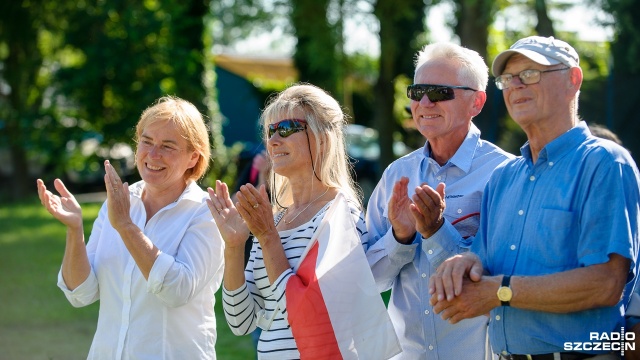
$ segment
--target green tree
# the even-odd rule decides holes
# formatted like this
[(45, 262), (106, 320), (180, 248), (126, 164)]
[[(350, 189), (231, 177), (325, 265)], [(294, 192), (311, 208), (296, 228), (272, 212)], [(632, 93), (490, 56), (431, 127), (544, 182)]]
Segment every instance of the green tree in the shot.
[(455, 12), (456, 22), (453, 28), (455, 33), (460, 39), (461, 45), (476, 51), (485, 59), (487, 59), (487, 49), (489, 37), (489, 32), (500, 3), (493, 0), (455, 0), (456, 9)]
[(380, 168), (383, 169), (395, 159), (393, 152), (393, 133), (400, 127), (394, 116), (394, 109), (395, 93), (394, 82), (399, 75), (404, 75), (413, 79), (413, 62), (416, 52), (420, 46), (416, 40), (424, 31), (425, 4), (423, 0), (377, 0), (374, 10), (375, 15), (379, 21), (380, 27), (379, 31), (380, 45), (380, 62), (378, 78), (374, 88), (375, 96), (375, 104), (374, 115), (376, 127), (379, 132), (379, 139), (381, 151), (380, 160)]
[(299, 80), (317, 85), (336, 96), (338, 88), (338, 75), (341, 69), (340, 54), (338, 49), (339, 39), (342, 35), (337, 33), (335, 24), (329, 23), (327, 11), (332, 0), (292, 0), (291, 20), (297, 40), (293, 56), (295, 65), (299, 72)]
[(9, 183), (2, 187), (7, 190), (5, 194), (14, 199), (20, 199), (33, 190), (34, 184), (31, 178), (32, 170), (29, 165), (42, 148), (38, 146), (38, 139), (42, 139), (44, 143), (51, 142), (54, 133), (43, 139), (42, 132), (38, 131), (35, 125), (39, 119), (52, 117), (47, 105), (43, 104), (49, 83), (52, 65), (46, 56), (55, 52), (56, 27), (62, 22), (64, 17), (57, 10), (55, 2), (45, 0), (35, 1), (0, 1), (0, 144), (1, 149), (8, 151), (10, 160), (9, 166), (12, 170)]
[[(220, 119), (210, 113), (211, 109), (205, 98), (207, 92), (206, 88), (215, 84), (204, 84), (204, 17), (209, 11), (209, 4), (202, 0), (179, 1), (175, 0), (148, 0), (143, 2), (131, 0), (112, 0), (92, 3), (82, 2), (68, 12), (69, 19), (64, 38), (66, 44), (81, 54), (81, 61), (62, 67), (56, 74), (58, 94), (72, 104), (65, 115), (74, 119), (88, 131), (104, 134), (103, 146), (108, 148), (119, 142), (131, 142), (135, 125), (142, 110), (162, 95), (176, 95), (194, 103), (200, 111), (214, 119)], [(86, 163), (83, 165), (95, 167), (95, 163)]]
[[(114, 144), (122, 142), (131, 143), (135, 124), (142, 110), (160, 96), (168, 94), (180, 96), (192, 102), (213, 121), (220, 121), (215, 103), (206, 97), (215, 95), (214, 82), (207, 82), (203, 49), (204, 18), (209, 12), (209, 0), (148, 0), (144, 1), (118, 0), (87, 2), (42, 0), (1, 1), (0, 8), (0, 137), (0, 147), (9, 151), (13, 173), (9, 194), (19, 198), (32, 191), (30, 176), (45, 172), (49, 176), (64, 176), (66, 168), (94, 173), (99, 172), (102, 166), (96, 154), (86, 157), (78, 145), (89, 138), (101, 143), (98, 153), (107, 158)], [(221, 143), (213, 146), (223, 148)]]
[(637, 136), (640, 132), (640, 117), (635, 107), (640, 101), (640, 90), (637, 85), (640, 78), (640, 64), (638, 60), (640, 56), (640, 24), (637, 20), (640, 15), (640, 2), (631, 0), (601, 0), (603, 9), (613, 16), (614, 34), (614, 39), (611, 45), (611, 51), (613, 58), (613, 67), (611, 75), (607, 82), (607, 90), (605, 96), (606, 101), (610, 104), (606, 124), (618, 134), (626, 147), (630, 149), (637, 162), (640, 151), (640, 144), (637, 140)]
[(640, 74), (640, 64), (637, 60), (640, 56), (640, 25), (637, 20), (640, 13), (640, 2), (629, 0), (602, 0), (602, 8), (613, 16), (613, 24), (615, 27), (615, 35), (612, 45), (612, 49), (614, 68), (617, 74), (626, 75), (635, 75)]

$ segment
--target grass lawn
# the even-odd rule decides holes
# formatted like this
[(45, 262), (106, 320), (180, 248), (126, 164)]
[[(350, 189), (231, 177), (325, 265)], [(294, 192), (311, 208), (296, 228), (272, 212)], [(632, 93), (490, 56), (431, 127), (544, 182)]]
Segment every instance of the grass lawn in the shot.
[[(47, 360), (60, 359), (65, 360), (86, 359), (97, 321), (98, 303), (82, 308), (73, 308), (56, 285), (57, 277), (63, 254), (65, 241), (65, 227), (48, 214), (36, 199), (19, 204), (0, 204), (0, 360)], [(232, 334), (225, 323), (218, 291), (216, 306), (218, 337), (216, 349), (218, 359), (243, 360), (256, 358), (250, 336), (237, 337)], [(82, 204), (85, 223), (85, 235), (88, 240), (91, 227), (100, 207), (98, 203)]]

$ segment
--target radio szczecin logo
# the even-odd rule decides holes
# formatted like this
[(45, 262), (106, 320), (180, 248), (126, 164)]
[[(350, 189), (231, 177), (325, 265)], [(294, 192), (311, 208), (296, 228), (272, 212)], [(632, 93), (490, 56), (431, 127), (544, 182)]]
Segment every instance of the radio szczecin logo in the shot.
[(625, 332), (623, 327), (620, 332), (601, 333), (595, 332), (589, 332), (589, 341), (581, 342), (564, 342), (564, 351), (581, 351), (585, 352), (592, 351), (612, 351), (619, 352), (624, 355), (625, 350), (635, 350), (635, 333), (631, 332)]

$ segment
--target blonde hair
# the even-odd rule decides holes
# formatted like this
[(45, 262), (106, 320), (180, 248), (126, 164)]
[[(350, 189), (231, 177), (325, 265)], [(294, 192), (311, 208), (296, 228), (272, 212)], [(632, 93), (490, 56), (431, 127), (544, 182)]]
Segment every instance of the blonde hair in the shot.
[(181, 137), (187, 141), (188, 147), (188, 151), (195, 151), (200, 155), (195, 166), (185, 171), (184, 177), (185, 181), (201, 179), (205, 174), (208, 168), (211, 155), (209, 136), (208, 131), (201, 114), (193, 104), (180, 98), (173, 96), (165, 96), (160, 98), (151, 106), (144, 110), (136, 126), (135, 140), (136, 144), (139, 143), (141, 135), (145, 128), (152, 124), (163, 121), (169, 121), (173, 123), (178, 127)]
[[(295, 111), (301, 111), (305, 114), (304, 119), (307, 123), (307, 131), (311, 131), (314, 135), (315, 142), (310, 146), (315, 146), (316, 154), (312, 165), (316, 175), (325, 186), (335, 188), (343, 192), (349, 198), (353, 199), (361, 206), (362, 197), (361, 192), (356, 186), (352, 176), (353, 169), (348, 160), (345, 138), (343, 129), (346, 124), (346, 117), (337, 101), (325, 91), (313, 85), (301, 83), (292, 85), (270, 99), (267, 106), (261, 116), (261, 122), (265, 144), (268, 142), (268, 124), (282, 120), (282, 116), (292, 118)], [(288, 179), (275, 173), (270, 169), (270, 176), (273, 180), (270, 185), (272, 199), (272, 203), (286, 207), (292, 203), (292, 195)]]

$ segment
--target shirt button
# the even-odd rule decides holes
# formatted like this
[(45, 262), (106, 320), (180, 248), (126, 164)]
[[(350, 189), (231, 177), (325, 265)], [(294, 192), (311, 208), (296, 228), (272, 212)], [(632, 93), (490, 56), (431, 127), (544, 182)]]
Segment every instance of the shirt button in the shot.
[(462, 209), (458, 209), (457, 212), (459, 214), (463, 213), (462, 212)]
[(519, 210), (518, 213), (519, 215), (523, 215), (524, 213), (524, 211), (523, 210)]
[(433, 350), (434, 346), (433, 348), (433, 345), (430, 345), (428, 346), (429, 350)]
[(535, 180), (535, 176), (531, 175), (533, 176), (530, 176), (529, 180), (530, 178), (530, 181), (534, 181)]
[(433, 249), (432, 251), (431, 249), (426, 252), (431, 255), (432, 253), (433, 255)]
[(429, 315), (430, 313), (430, 311), (429, 310), (425, 310), (424, 314), (425, 312), (425, 315)]
[(423, 273), (421, 274), (422, 278), (426, 278), (427, 274), (426, 276), (426, 273)]
[(500, 315), (496, 315), (495, 318), (498, 322), (501, 318)]
[(515, 245), (511, 245), (510, 248), (511, 250), (515, 250), (516, 248), (516, 246)]
[(501, 353), (506, 356), (507, 354), (508, 356), (508, 352), (505, 350), (504, 349)]
[(553, 162), (549, 162), (549, 166), (553, 166), (555, 164)]
[(439, 180), (439, 182), (442, 178), (442, 176), (437, 176), (437, 180)]

